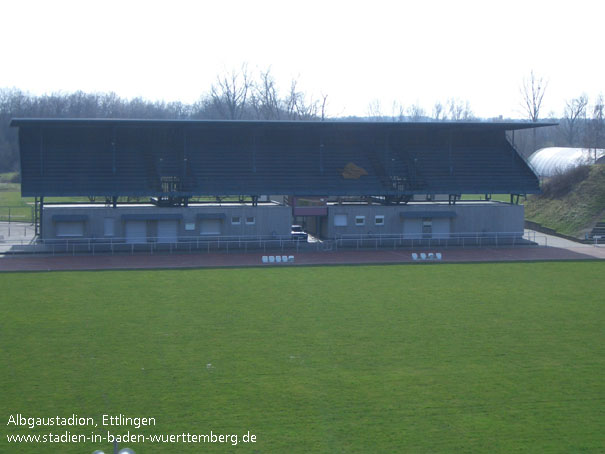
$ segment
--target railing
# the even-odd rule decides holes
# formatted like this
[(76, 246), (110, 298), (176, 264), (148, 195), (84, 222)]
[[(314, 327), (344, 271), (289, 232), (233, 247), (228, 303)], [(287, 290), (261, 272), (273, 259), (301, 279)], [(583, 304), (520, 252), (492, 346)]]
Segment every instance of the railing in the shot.
[(5, 240), (0, 243), (0, 252), (17, 253), (65, 254), (88, 253), (93, 254), (102, 253), (129, 253), (142, 252), (151, 253), (205, 252), (224, 251), (228, 252), (235, 251), (246, 252), (250, 251), (283, 250), (297, 251), (306, 250), (321, 250), (325, 247), (321, 242), (311, 243), (301, 239), (293, 239), (289, 236), (253, 236), (239, 237), (217, 236), (201, 236), (197, 237), (179, 237), (176, 241), (162, 237), (132, 238), (115, 237), (101, 238), (66, 237), (65, 238), (39, 239), (35, 241), (21, 240)]
[(450, 247), (505, 246), (532, 245), (536, 242), (524, 236), (524, 232), (457, 232), (455, 233), (437, 233), (425, 234), (421, 233), (407, 234), (366, 234), (362, 235), (352, 234), (340, 234), (335, 240), (335, 247), (340, 248), (354, 248), (358, 249), (372, 247), (376, 248), (385, 247)]
[(19, 223), (33, 223), (34, 217), (34, 206), (0, 206), (0, 222)]
[(20, 241), (26, 239), (26, 238), (31, 240), (35, 235), (35, 227), (32, 223), (11, 221), (12, 222), (4, 221), (0, 221), (0, 240), (16, 240)]
[(25, 238), (21, 240), (0, 240), (0, 253), (66, 254), (124, 254), (145, 253), (152, 254), (159, 253), (228, 252), (275, 251), (335, 251), (339, 249), (420, 248), (449, 248), (535, 246), (547, 246), (546, 236), (539, 236), (534, 232), (493, 232), (489, 233), (475, 232), (425, 235), (419, 234), (395, 234), (339, 235), (336, 239), (310, 242), (285, 236), (254, 236), (238, 237), (216, 236), (182, 237), (175, 241), (160, 237), (133, 239), (111, 237), (107, 238), (92, 238), (72, 237), (34, 240)]
[[(0, 253), (43, 253), (47, 254), (106, 253), (127, 253), (144, 252), (148, 253), (203, 252), (238, 252), (277, 250), (304, 251), (328, 251), (342, 249), (415, 248), (486, 247), (535, 246), (549, 246), (548, 236), (532, 230), (521, 232), (478, 232), (417, 234), (341, 234), (335, 239), (312, 242), (308, 242), (302, 239), (292, 239), (289, 235), (275, 236), (232, 236), (204, 235), (178, 238), (177, 242), (160, 237), (133, 239), (113, 237), (97, 238), (70, 237), (50, 239), (34, 239), (30, 226), (19, 224), (13, 225), (16, 235), (6, 237), (6, 223), (4, 235), (0, 235)], [(577, 245), (577, 247), (604, 247), (605, 237), (593, 239), (592, 244)], [(29, 229), (26, 236), (24, 229)]]

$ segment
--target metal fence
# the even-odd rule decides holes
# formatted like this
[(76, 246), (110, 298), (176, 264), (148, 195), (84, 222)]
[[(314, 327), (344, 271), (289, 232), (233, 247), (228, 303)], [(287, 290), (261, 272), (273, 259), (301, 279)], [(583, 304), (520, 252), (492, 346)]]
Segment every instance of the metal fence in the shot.
[(35, 226), (30, 223), (11, 222), (5, 221), (0, 221), (0, 240), (14, 240), (20, 242), (25, 239), (31, 240), (35, 235)]
[(150, 253), (173, 253), (214, 252), (218, 251), (227, 252), (238, 252), (277, 250), (284, 251), (323, 250), (325, 246), (323, 242), (310, 242), (288, 238), (272, 237), (217, 237), (181, 237), (176, 241), (172, 241), (159, 237), (149, 237), (136, 242), (129, 238), (73, 238), (26, 240), (5, 240), (0, 246), (0, 250), (10, 253), (71, 254), (84, 253), (88, 254), (107, 253), (113, 254), (122, 253)]
[(448, 248), (499, 247), (547, 245), (546, 237), (533, 234), (529, 236), (523, 232), (500, 232), (487, 234), (478, 232), (450, 234), (433, 234), (430, 238), (419, 235), (342, 235), (335, 239), (306, 241), (285, 236), (281, 237), (271, 236), (236, 237), (216, 236), (181, 237), (176, 241), (160, 237), (134, 239), (130, 238), (93, 238), (71, 237), (56, 239), (36, 239), (32, 238), (12, 239), (3, 239), (0, 243), (0, 252), (9, 253), (62, 254), (128, 254), (143, 253), (152, 254), (161, 253), (226, 252), (277, 251), (287, 252), (348, 250), (355, 249), (380, 249)]
[(34, 206), (0, 206), (0, 222), (19, 223), (33, 223), (34, 219)]
[(353, 248), (358, 249), (365, 248), (402, 247), (400, 248), (433, 247), (475, 247), (490, 246), (494, 247), (505, 246), (534, 245), (534, 241), (524, 236), (524, 232), (464, 232), (460, 233), (402, 234), (395, 234), (339, 235), (335, 240), (336, 248)]

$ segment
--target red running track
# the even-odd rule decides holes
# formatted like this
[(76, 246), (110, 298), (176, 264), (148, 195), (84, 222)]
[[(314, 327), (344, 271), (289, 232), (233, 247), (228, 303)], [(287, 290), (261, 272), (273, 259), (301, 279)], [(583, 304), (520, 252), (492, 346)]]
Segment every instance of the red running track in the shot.
[(219, 267), (269, 266), (330, 265), (419, 263), (427, 263), (421, 261), (413, 262), (411, 252), (441, 252), (444, 260), (438, 261), (434, 260), (428, 263), (484, 262), (567, 260), (595, 260), (592, 255), (560, 248), (544, 247), (517, 247), (515, 248), (493, 248), (414, 250), (344, 250), (332, 252), (302, 252), (294, 254), (295, 263), (264, 264), (260, 261), (262, 256), (270, 253), (218, 253), (109, 255), (43, 256), (21, 255), (7, 255), (0, 258), (0, 271), (40, 271), (133, 269), (190, 268)]

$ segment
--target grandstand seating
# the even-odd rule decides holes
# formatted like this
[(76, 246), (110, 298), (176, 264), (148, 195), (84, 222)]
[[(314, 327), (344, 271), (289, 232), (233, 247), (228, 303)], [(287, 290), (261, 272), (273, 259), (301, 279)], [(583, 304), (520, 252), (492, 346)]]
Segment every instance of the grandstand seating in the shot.
[[(284, 194), (293, 195), (396, 195), (422, 193), (529, 193), (538, 191), (538, 179), (505, 137), (505, 130), (528, 126), (521, 124), (479, 123), (417, 123), (289, 122), (230, 122), (94, 120), (25, 120), (13, 120), (13, 126), (19, 126), (22, 176), (22, 192), (24, 196), (163, 196)], [(348, 164), (362, 170), (360, 175), (344, 175)]]

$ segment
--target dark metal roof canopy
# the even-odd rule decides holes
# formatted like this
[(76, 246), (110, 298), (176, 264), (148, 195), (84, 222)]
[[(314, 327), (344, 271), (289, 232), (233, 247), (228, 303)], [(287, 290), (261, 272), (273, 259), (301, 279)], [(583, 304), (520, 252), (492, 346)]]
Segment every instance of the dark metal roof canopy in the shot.
[(510, 193), (520, 194), (539, 192), (538, 179), (507, 139), (506, 131), (552, 125), (543, 123), (436, 122), (432, 123), (217, 121), (85, 119), (14, 119), (10, 124), (19, 128), (23, 196), (143, 196), (174, 197), (277, 194), (300, 195), (403, 196), (415, 194)]

